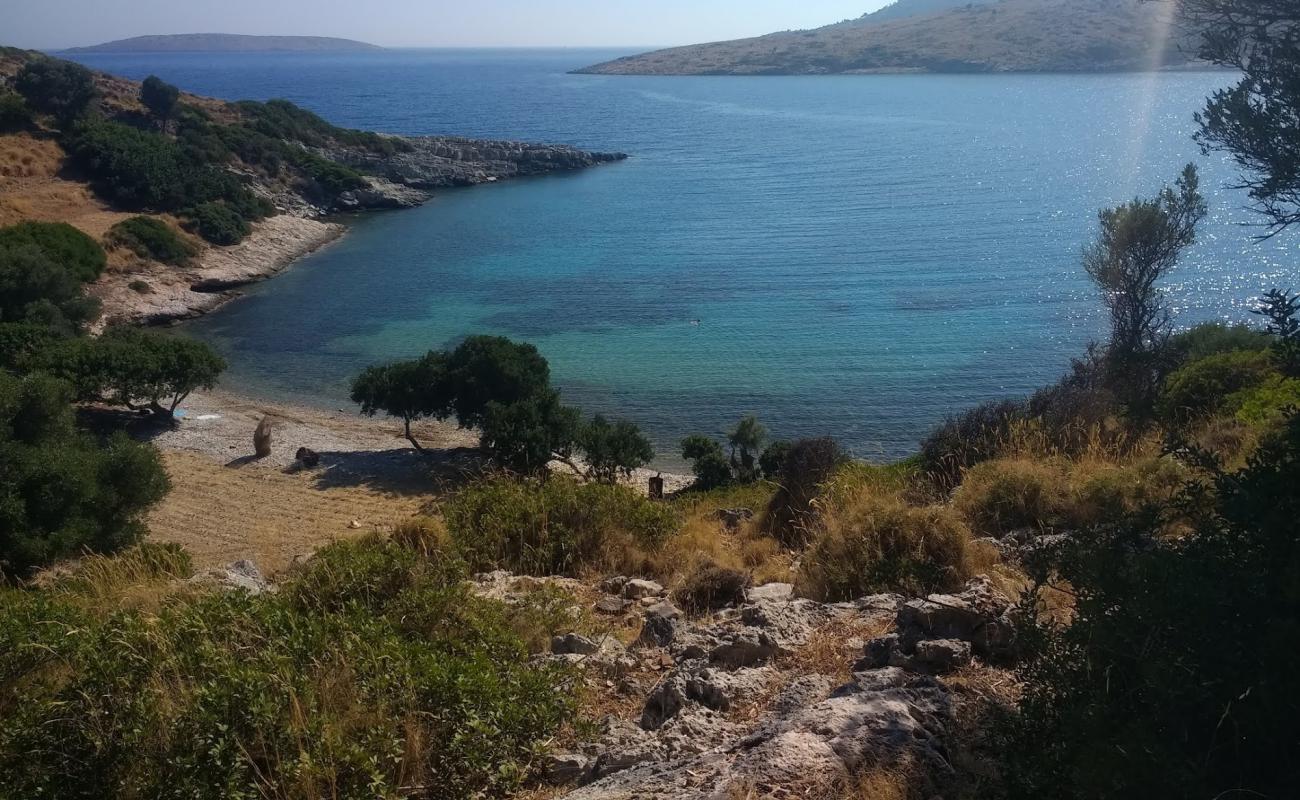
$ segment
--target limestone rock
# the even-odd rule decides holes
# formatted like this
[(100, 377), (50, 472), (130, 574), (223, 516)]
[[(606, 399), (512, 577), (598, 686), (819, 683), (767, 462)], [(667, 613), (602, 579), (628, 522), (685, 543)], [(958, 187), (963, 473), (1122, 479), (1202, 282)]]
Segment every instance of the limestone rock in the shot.
[(657, 582), (643, 579), (631, 579), (626, 582), (622, 589), (622, 596), (629, 600), (640, 600), (644, 598), (661, 597), (666, 594), (665, 588)]
[(769, 583), (764, 585), (751, 588), (747, 590), (747, 599), (750, 603), (765, 601), (787, 601), (792, 599), (794, 588), (792, 584), (786, 583)]
[(559, 753), (548, 755), (543, 763), (543, 773), (551, 784), (559, 786), (585, 782), (591, 774), (593, 765), (593, 759), (586, 755), (575, 753)]
[(609, 594), (597, 600), (593, 607), (596, 611), (603, 614), (609, 614), (613, 615), (622, 614), (632, 602)]
[(784, 651), (769, 634), (763, 631), (746, 628), (725, 635), (720, 643), (711, 649), (708, 656), (710, 662), (733, 668), (745, 667), (765, 663)]
[(561, 654), (589, 655), (600, 651), (600, 645), (586, 637), (575, 633), (571, 633), (560, 636), (552, 637), (551, 647), (552, 653)]

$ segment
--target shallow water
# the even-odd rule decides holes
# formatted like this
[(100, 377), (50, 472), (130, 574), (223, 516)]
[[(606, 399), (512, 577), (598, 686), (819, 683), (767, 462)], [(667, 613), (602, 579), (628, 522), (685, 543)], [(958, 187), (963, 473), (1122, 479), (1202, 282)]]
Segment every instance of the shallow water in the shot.
[(1102, 330), (1104, 319), (1078, 262), (1098, 209), (1155, 190), (1191, 159), (1200, 163), (1212, 211), (1198, 243), (1167, 287), (1181, 322), (1247, 318), (1251, 298), (1267, 287), (1296, 284), (1296, 238), (1256, 242), (1243, 192), (1223, 188), (1235, 174), (1220, 155), (1202, 156), (1189, 134), (1206, 93), (1229, 82), (1227, 74), (632, 78), (565, 75), (566, 70), (617, 55), (590, 51), (397, 51), (370, 55), (84, 56), (91, 65), (138, 78), (153, 72), (192, 91), (227, 97), (287, 97), (343, 125), (402, 133), (445, 133), (559, 142), (633, 154), (630, 161), (574, 174), (444, 192), (422, 209), (360, 216), (347, 238), (185, 330), (218, 345), (232, 360), (227, 385), (301, 402), (342, 405), (348, 378), (367, 363), (445, 346), (470, 333), (493, 332), (533, 341), (550, 360), (566, 398), (590, 410), (613, 412), (641, 422), (665, 453), (686, 432), (718, 432), (743, 413), (755, 412), (781, 437), (834, 434), (861, 457), (888, 458), (909, 454), (921, 434), (946, 414), (982, 400), (1023, 394), (1051, 379)]

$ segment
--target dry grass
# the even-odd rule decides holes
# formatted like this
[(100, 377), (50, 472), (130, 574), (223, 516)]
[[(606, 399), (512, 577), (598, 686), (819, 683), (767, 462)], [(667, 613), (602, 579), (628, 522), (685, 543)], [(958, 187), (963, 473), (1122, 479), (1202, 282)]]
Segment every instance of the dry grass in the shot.
[(333, 540), (373, 530), (389, 530), (418, 513), (432, 495), (396, 494), (359, 486), (317, 488), (310, 473), (293, 474), (252, 466), (236, 468), (222, 466), (197, 454), (165, 450), (164, 461), (174, 489), (149, 516), (150, 541), (180, 543), (192, 556), (197, 569), (211, 568), (245, 558), (253, 560), (267, 574), (278, 571), (289, 565), (296, 556), (304, 555)]

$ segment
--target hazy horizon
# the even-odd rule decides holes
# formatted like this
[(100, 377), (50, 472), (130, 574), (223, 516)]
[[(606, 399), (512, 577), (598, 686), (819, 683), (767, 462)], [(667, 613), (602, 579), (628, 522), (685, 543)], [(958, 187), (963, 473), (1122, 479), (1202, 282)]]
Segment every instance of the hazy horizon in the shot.
[(25, 0), (0, 0), (0, 13), (7, 22), (0, 44), (42, 50), (61, 50), (139, 36), (194, 33), (341, 37), (389, 47), (634, 47), (667, 46), (746, 37), (781, 30), (811, 28), (853, 18), (885, 6), (892, 0), (811, 0), (798, 4), (768, 0), (717, 0), (704, 8), (687, 0), (558, 0), (548, 3), (490, 0), (448, 11), (418, 0), (379, 0), (365, 6), (333, 0), (284, 0), (273, 5), (251, 0), (231, 0), (218, 6), (179, 4), (171, 0), (45, 0), (38, 6)]

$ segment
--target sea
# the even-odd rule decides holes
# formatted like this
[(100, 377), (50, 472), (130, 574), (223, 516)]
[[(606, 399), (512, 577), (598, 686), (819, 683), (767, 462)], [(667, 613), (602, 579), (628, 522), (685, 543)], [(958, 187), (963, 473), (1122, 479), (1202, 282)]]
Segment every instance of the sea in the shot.
[(891, 75), (800, 77), (623, 77), (568, 74), (628, 51), (559, 50), (395, 50), (358, 54), (84, 54), (75, 57), (90, 66), (138, 79), (153, 73), (192, 92), (231, 99), (287, 98), (342, 126), (404, 134), (446, 134), (557, 143), (630, 154), (629, 160), (580, 172), (440, 192), (423, 208), (348, 216), (349, 235), (180, 332), (211, 342), (231, 362), (222, 384), (250, 395), (346, 410), (349, 379), (367, 365), (449, 347), (469, 334), (493, 333), (531, 342), (547, 357), (565, 400), (587, 411), (634, 420), (652, 437), (664, 467), (677, 466), (676, 442), (689, 433), (720, 434), (742, 416), (756, 413), (776, 439), (832, 435), (860, 458), (882, 461), (906, 457), (943, 418), (982, 401), (1024, 395), (1055, 378), (1107, 328), (1099, 298), (1080, 266), (1080, 252), (1097, 230), (1097, 210), (1158, 191), (1189, 162), (1198, 163), (1211, 211), (1196, 242), (1163, 287), (1182, 327), (1206, 320), (1251, 321), (1254, 299), (1267, 288), (1300, 284), (1300, 239), (1285, 235), (1267, 239), (1227, 156), (1203, 153), (1193, 139), (1195, 112), (1234, 75), (1215, 71), (1143, 74)]

